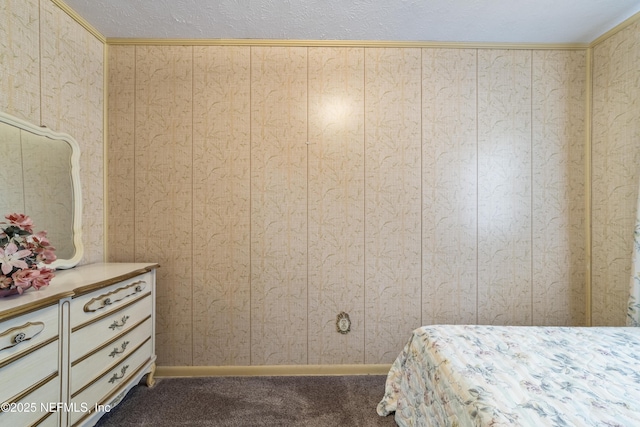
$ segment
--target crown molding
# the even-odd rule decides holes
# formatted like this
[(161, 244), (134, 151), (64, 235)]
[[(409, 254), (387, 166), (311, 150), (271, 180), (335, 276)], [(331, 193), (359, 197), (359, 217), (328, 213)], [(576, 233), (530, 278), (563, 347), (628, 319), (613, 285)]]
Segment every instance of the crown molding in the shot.
[(593, 49), (595, 47), (599, 44), (608, 39), (619, 32), (625, 29), (639, 21), (640, 21), (640, 12), (639, 12), (629, 18), (613, 28), (601, 35), (589, 44), (589, 47)]
[(63, 1), (61, 0), (50, 0), (51, 2), (62, 10), (68, 15), (75, 21), (84, 28), (91, 34), (104, 44), (106, 44), (107, 39), (103, 35), (76, 12)]
[(111, 45), (166, 46), (254, 46), (289, 47), (361, 47), (384, 48), (446, 48), (469, 49), (505, 49), (528, 50), (586, 50), (590, 45), (581, 43), (559, 44), (519, 43), (481, 43), (459, 42), (411, 41), (380, 41), (358, 40), (287, 40), (265, 39), (151, 39), (129, 38), (106, 38), (106, 44)]

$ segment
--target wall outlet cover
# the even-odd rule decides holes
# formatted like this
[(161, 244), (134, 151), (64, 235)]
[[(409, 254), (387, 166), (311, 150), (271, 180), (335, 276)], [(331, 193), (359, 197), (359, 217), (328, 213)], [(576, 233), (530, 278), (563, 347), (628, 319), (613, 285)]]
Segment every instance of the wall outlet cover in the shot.
[(337, 332), (338, 332), (342, 334), (346, 334), (351, 331), (350, 330), (351, 322), (348, 314), (344, 312), (340, 312), (337, 317), (336, 324)]

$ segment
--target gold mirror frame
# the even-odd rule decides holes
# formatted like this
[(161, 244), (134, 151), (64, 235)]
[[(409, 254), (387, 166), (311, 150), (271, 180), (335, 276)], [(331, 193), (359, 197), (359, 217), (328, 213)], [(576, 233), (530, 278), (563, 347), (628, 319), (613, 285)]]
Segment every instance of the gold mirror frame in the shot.
[[(81, 220), (82, 220), (82, 201), (79, 172), (80, 149), (76, 140), (70, 135), (53, 131), (45, 127), (40, 127), (0, 111), (0, 125), (5, 124), (16, 129), (7, 128), (7, 135), (0, 135), (0, 154), (4, 150), (5, 164), (0, 172), (0, 195), (4, 200), (0, 207), (8, 212), (0, 212), (0, 221), (4, 221), (4, 215), (11, 213), (23, 213), (31, 217), (34, 223), (34, 231), (47, 230), (49, 239), (56, 250), (57, 259), (48, 266), (58, 269), (71, 268), (78, 264), (83, 255)], [(37, 166), (29, 166), (25, 164), (24, 153), (27, 146), (35, 150), (35, 157), (39, 157)], [(57, 219), (64, 220), (64, 230), (50, 230), (56, 220), (56, 214), (63, 216)], [(54, 143), (61, 143), (59, 152), (51, 154), (45, 151), (52, 148)], [(51, 170), (57, 170), (53, 175), (57, 176), (63, 191), (58, 191)], [(58, 251), (55, 235), (64, 236), (57, 241), (66, 250)], [(39, 207), (32, 209), (27, 208), (27, 203), (35, 205), (41, 203)], [(11, 151), (11, 145), (16, 145), (20, 149)], [(29, 180), (34, 184), (28, 186), (24, 184)], [(41, 170), (44, 176), (36, 176)], [(14, 135), (18, 138), (17, 142), (13, 139)], [(70, 212), (72, 219), (66, 217)], [(38, 193), (29, 195), (29, 191)], [(36, 210), (40, 214), (32, 215)]]

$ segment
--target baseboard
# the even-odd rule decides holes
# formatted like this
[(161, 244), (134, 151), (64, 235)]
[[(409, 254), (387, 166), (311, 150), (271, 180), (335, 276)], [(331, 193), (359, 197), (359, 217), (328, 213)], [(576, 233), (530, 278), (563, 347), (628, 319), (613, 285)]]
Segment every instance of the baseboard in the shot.
[(391, 365), (389, 364), (354, 364), (350, 365), (277, 365), (255, 366), (157, 366), (155, 374), (155, 378), (162, 377), (196, 377), (219, 376), (294, 376), (327, 375), (387, 375)]

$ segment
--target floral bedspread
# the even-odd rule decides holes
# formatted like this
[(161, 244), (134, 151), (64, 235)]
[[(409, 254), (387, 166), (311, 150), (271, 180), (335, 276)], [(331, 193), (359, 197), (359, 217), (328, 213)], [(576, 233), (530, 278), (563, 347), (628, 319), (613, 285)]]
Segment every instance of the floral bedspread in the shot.
[(378, 414), (385, 416), (395, 411), (395, 421), (400, 426), (476, 426), (563, 426), (640, 426), (640, 327), (596, 327), (588, 328), (550, 327), (439, 325), (422, 327), (414, 331), (408, 343), (393, 364), (387, 379), (384, 397), (377, 407)]

